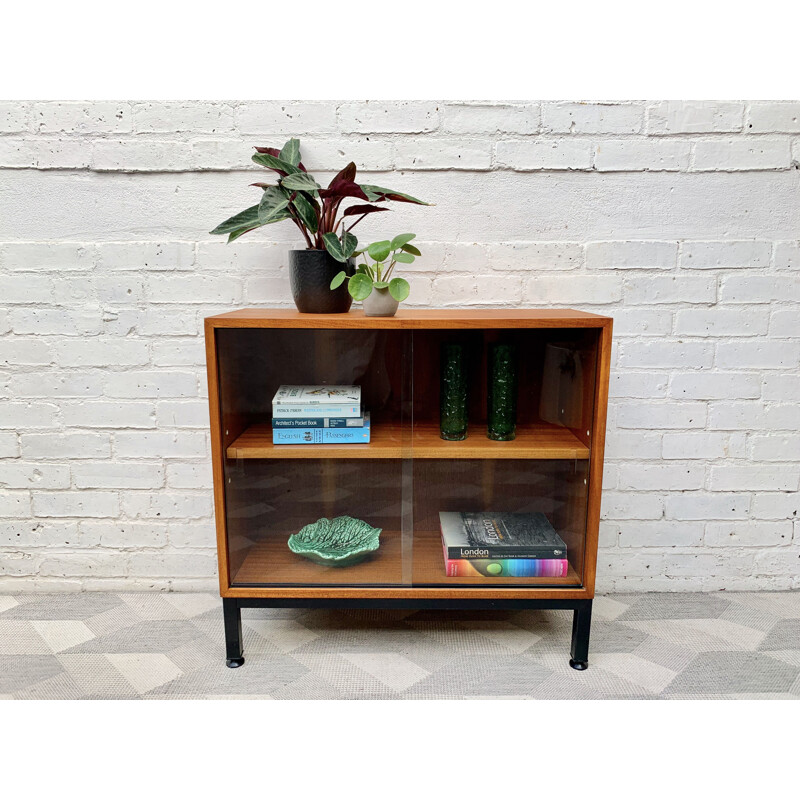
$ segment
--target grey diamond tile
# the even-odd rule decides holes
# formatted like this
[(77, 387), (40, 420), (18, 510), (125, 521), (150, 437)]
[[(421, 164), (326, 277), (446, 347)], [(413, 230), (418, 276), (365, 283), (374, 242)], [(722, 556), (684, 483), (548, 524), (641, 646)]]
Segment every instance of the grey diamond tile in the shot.
[(778, 617), (796, 619), (800, 618), (800, 590), (790, 592), (769, 592), (747, 593), (736, 593), (731, 596), (735, 601)]
[(140, 622), (133, 626), (116, 631), (77, 645), (65, 651), (65, 653), (163, 653), (193, 641), (204, 638), (191, 622), (183, 620), (160, 620), (157, 625), (147, 621)]
[(0, 619), (0, 655), (18, 655), (51, 654), (53, 651), (39, 634), (30, 622), (22, 620), (10, 620)]
[(680, 672), (688, 666), (697, 654), (695, 650), (657, 637), (648, 637), (633, 651), (635, 655), (676, 672)]
[(591, 627), (590, 644), (590, 652), (597, 653), (631, 653), (643, 642), (648, 638), (646, 633), (624, 625), (616, 623), (593, 622)]
[(757, 630), (765, 632), (769, 631), (773, 627), (780, 617), (776, 614), (765, 613), (765, 611), (737, 601), (738, 595), (735, 594), (730, 597), (731, 601), (730, 605), (720, 617), (720, 619)]
[(0, 694), (12, 694), (20, 691), (63, 672), (63, 667), (55, 655), (0, 655)]
[(419, 639), (419, 634), (412, 630), (399, 630), (379, 628), (374, 631), (364, 630), (348, 630), (338, 629), (326, 634), (319, 628), (314, 628), (320, 635), (315, 639), (299, 646), (292, 651), (295, 655), (302, 653), (336, 653), (361, 651), (368, 652), (400, 652), (412, 647)]
[(395, 691), (377, 678), (354, 663), (342, 654), (293, 653), (297, 661), (307, 668), (310, 672), (321, 677), (333, 686), (344, 697), (351, 699), (363, 699), (367, 696), (373, 697), (380, 697)]
[(45, 594), (28, 596), (19, 605), (8, 610), (3, 615), (3, 619), (42, 620), (83, 620), (120, 605), (121, 601), (118, 596), (113, 594), (84, 592), (84, 593)]
[(277, 700), (330, 700), (343, 699), (342, 694), (336, 687), (321, 676), (314, 673), (309, 673), (277, 690), (272, 697)]
[(120, 673), (103, 654), (92, 654), (59, 654), (57, 658), (61, 663), (79, 689), (84, 699), (130, 699), (138, 697), (138, 693), (130, 683)]
[(468, 658), (456, 658), (433, 674), (409, 687), (402, 695), (408, 699), (422, 699), (432, 694), (438, 694), (463, 697), (468, 696), (502, 694), (527, 695), (550, 675), (551, 671), (525, 655), (517, 655), (489, 656), (481, 654)]
[(665, 694), (681, 693), (692, 694), (696, 693), (715, 694), (762, 693), (779, 693), (788, 691), (800, 673), (800, 669), (771, 658), (762, 653), (735, 651), (700, 653), (665, 689)]
[(66, 671), (32, 685), (27, 688), (16, 693), (14, 698), (22, 700), (71, 700), (84, 699), (84, 694), (78, 685)]
[(777, 622), (761, 642), (758, 648), (760, 651), (779, 650), (800, 649), (800, 619), (784, 619)]
[(230, 669), (225, 666), (223, 652), (217, 662), (195, 670), (160, 686), (145, 694), (147, 698), (166, 697), (176, 694), (192, 697), (201, 697), (205, 695), (254, 694), (272, 696), (275, 692), (306, 674), (309, 670), (293, 658), (278, 655), (267, 657), (249, 657), (245, 651), (245, 664), (237, 669)]
[(706, 619), (719, 618), (732, 602), (728, 599), (717, 595), (701, 594), (649, 594), (642, 596), (636, 601), (631, 604), (630, 608), (618, 617), (616, 621), (649, 620), (666, 619), (670, 620), (687, 619)]

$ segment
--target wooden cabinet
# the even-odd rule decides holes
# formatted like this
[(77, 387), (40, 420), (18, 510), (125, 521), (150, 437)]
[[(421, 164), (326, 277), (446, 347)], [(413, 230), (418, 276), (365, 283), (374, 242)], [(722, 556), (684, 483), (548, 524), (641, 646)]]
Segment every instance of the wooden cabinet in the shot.
[[(594, 592), (612, 326), (612, 319), (573, 310), (402, 310), (393, 318), (367, 318), (360, 312), (337, 315), (303, 314), (290, 310), (246, 309), (209, 318), (205, 322), (220, 587), (224, 606), (229, 667), (243, 664), (240, 613), (241, 607), (318, 606), (394, 608), (566, 608), (574, 611), (571, 665), (581, 669), (587, 666), (591, 603)], [(439, 528), (439, 511), (544, 511), (567, 546), (569, 569), (560, 578), (446, 577)], [(364, 406), (371, 414), (372, 435), (369, 444), (273, 445), (271, 430), (271, 400), (280, 384), (360, 384)], [(367, 561), (345, 568), (321, 567), (289, 551), (286, 539), (310, 521), (347, 514), (382, 529), (380, 549)], [(518, 357), (517, 435), (513, 441), (492, 441), (486, 436), (487, 350), (495, 342), (513, 344)], [(443, 344), (461, 343), (468, 358), (469, 435), (465, 441), (444, 441), (439, 436), (440, 351)]]

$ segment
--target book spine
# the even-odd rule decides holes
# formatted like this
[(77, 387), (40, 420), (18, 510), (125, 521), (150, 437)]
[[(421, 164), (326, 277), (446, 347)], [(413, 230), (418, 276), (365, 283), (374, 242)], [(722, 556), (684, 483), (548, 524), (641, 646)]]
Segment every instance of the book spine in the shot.
[(285, 429), (273, 429), (273, 444), (327, 444), (342, 443), (347, 444), (354, 443), (370, 443), (370, 427), (354, 428), (342, 428), (334, 429), (317, 427), (304, 429), (293, 428)]
[(561, 559), (446, 559), (445, 564), (446, 576), (451, 577), (515, 577), (519, 578), (526, 577), (561, 578), (566, 577), (568, 572), (568, 560)]
[(357, 428), (364, 427), (365, 421), (364, 417), (355, 417), (351, 418), (339, 417), (340, 418), (320, 417), (316, 418), (312, 417), (292, 417), (288, 418), (272, 418), (272, 428)]
[(361, 416), (361, 410), (360, 405), (345, 405), (341, 404), (324, 406), (316, 405), (277, 405), (273, 404), (273, 418), (301, 417), (322, 418), (338, 417), (343, 418), (352, 418)]
[(483, 547), (478, 548), (453, 546), (447, 548), (447, 558), (457, 560), (472, 560), (493, 559), (504, 560), (513, 559), (546, 560), (551, 559), (560, 560), (565, 558), (566, 554), (564, 548), (543, 547), (524, 548), (505, 547), (501, 548)]

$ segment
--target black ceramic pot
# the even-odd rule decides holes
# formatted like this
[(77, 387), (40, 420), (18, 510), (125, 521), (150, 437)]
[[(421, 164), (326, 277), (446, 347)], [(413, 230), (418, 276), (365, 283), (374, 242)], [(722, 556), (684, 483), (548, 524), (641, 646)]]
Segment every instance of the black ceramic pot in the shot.
[(343, 269), (351, 276), (355, 268), (352, 259), (343, 264), (332, 257), (326, 250), (290, 250), (289, 255), (290, 284), (294, 301), (299, 311), (305, 313), (347, 313), (352, 305), (352, 298), (348, 292), (346, 281), (335, 290), (330, 290), (330, 282)]

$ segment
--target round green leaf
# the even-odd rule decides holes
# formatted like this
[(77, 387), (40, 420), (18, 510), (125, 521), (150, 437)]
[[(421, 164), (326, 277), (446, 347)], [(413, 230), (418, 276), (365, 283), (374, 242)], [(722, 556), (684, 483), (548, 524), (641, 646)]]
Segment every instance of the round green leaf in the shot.
[(331, 290), (338, 288), (344, 281), (347, 276), (345, 271), (340, 271), (332, 280), (330, 286)]
[(383, 281), (378, 281), (380, 282), (375, 282), (373, 283), (373, 287), (377, 289), (384, 289), (388, 287), (389, 285), (388, 283)]
[(391, 251), (391, 243), (387, 240), (384, 241), (376, 242), (369, 245), (367, 252), (372, 259), (379, 262), (384, 261), (388, 256)]
[(406, 244), (416, 237), (416, 234), (410, 233), (405, 234), (401, 234), (393, 238), (391, 242), (391, 249), (396, 250), (402, 248)]
[(348, 286), (348, 290), (354, 300), (359, 301), (364, 300), (371, 293), (373, 286), (372, 280), (366, 275), (362, 273), (356, 273), (349, 279)]
[(389, 283), (389, 292), (393, 298), (399, 302), (403, 301), (410, 295), (410, 285), (404, 278), (394, 278)]
[(401, 252), (394, 255), (394, 260), (398, 262), (409, 264), (414, 262), (415, 258), (412, 254)]
[(401, 250), (407, 253), (409, 253), (415, 256), (422, 256), (420, 251), (417, 247), (407, 244), (402, 246)]

